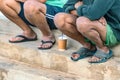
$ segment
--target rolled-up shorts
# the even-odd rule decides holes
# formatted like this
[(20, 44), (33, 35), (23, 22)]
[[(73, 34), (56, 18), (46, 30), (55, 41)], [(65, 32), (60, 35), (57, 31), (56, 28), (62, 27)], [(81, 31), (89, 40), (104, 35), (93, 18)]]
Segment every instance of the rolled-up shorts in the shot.
[(106, 38), (105, 45), (109, 47), (115, 46), (115, 45), (119, 43), (119, 42), (116, 38), (110, 26), (110, 25), (107, 24), (107, 29)]
[[(50, 4), (45, 4), (47, 8), (46, 15), (46, 19), (48, 24), (51, 30), (52, 29), (57, 29), (54, 23), (54, 19), (53, 21), (55, 15), (60, 12), (63, 12), (64, 11), (63, 8), (58, 7), (56, 6), (48, 5)], [(24, 3), (22, 2), (20, 2), (21, 10), (19, 14), (18, 13), (19, 18), (20, 16), (22, 20), (28, 25), (34, 26), (36, 26), (32, 24), (25, 18), (24, 11), (24, 7), (23, 9)], [(43, 27), (44, 27), (44, 26), (43, 25)]]
[[(112, 47), (118, 44), (119, 43), (120, 43), (116, 38), (110, 26), (110, 25), (107, 24), (106, 29), (107, 27), (106, 37), (106, 41), (105, 39), (104, 45), (106, 45), (108, 47)], [(96, 44), (94, 42), (89, 40), (90, 39), (85, 38), (86, 43), (87, 42), (89, 42), (94, 45)]]

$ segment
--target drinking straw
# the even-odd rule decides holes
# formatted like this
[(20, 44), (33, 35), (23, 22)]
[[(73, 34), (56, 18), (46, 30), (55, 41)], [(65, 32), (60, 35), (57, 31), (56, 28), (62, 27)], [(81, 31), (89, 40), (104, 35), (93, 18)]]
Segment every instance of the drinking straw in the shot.
[(63, 35), (64, 35), (62, 32), (62, 38), (63, 40)]

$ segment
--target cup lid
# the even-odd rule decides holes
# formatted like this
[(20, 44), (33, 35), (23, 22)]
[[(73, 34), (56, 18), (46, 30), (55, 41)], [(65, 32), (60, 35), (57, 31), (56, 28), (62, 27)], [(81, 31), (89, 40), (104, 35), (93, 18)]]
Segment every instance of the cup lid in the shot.
[(67, 36), (65, 35), (61, 35), (60, 34), (59, 39), (67, 39)]

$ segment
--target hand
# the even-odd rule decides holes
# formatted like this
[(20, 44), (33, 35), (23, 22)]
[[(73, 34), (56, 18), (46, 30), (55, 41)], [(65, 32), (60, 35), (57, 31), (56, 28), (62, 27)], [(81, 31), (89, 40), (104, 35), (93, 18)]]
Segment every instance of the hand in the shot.
[(28, 0), (14, 0), (20, 2), (24, 2)]
[(107, 24), (106, 19), (103, 17), (102, 17), (97, 21), (99, 22), (103, 25), (106, 26)]
[(81, 1), (80, 1), (78, 2), (74, 5), (76, 9), (84, 3)]
[(76, 10), (72, 10), (71, 12), (70, 10), (70, 14), (72, 14), (76, 16), (78, 16), (77, 13), (77, 11)]
[(23, 0), (26, 1), (35, 1), (39, 2), (44, 3), (47, 1), (45, 0)]
[(45, 3), (47, 1), (45, 0), (38, 0), (42, 3)]

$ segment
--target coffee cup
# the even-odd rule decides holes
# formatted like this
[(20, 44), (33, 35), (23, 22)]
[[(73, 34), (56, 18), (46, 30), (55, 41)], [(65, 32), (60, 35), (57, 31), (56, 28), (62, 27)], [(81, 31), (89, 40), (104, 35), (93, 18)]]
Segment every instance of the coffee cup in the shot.
[(65, 51), (67, 48), (67, 37), (64, 35), (62, 35), (58, 37), (58, 49), (61, 51)]

